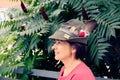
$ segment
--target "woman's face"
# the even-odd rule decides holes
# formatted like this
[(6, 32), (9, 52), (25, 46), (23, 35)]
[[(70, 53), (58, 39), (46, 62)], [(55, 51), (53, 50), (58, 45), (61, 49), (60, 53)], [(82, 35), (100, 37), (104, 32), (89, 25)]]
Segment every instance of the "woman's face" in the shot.
[(52, 47), (53, 51), (54, 49), (55, 55), (55, 59), (58, 60), (62, 61), (71, 57), (72, 57), (72, 50), (73, 50), (71, 45), (70, 47), (70, 44), (66, 41), (56, 40), (53, 46)]

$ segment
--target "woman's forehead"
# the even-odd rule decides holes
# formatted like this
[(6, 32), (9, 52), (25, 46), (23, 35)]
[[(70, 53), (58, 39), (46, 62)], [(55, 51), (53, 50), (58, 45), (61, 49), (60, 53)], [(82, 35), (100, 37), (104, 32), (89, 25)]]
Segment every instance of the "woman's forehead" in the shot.
[(60, 42), (64, 44), (68, 44), (68, 41), (62, 40), (55, 40), (54, 43), (59, 43)]

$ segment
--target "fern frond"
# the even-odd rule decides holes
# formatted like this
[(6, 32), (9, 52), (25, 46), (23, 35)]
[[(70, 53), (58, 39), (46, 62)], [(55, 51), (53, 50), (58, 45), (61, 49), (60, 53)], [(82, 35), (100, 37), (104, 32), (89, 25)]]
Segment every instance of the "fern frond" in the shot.
[[(88, 42), (88, 46), (90, 50), (89, 49), (90, 53), (89, 51), (90, 55), (88, 55), (92, 58), (90, 58), (92, 62), (93, 61), (96, 66), (99, 66), (100, 62), (99, 64), (100, 60), (103, 60), (103, 56), (105, 56), (105, 54), (109, 52), (108, 49), (109, 48), (112, 46), (106, 41), (106, 39), (101, 37), (101, 38), (97, 36), (97, 37), (93, 34), (91, 34), (91, 35)], [(95, 41), (92, 43), (91, 45), (91, 41)], [(89, 44), (89, 42), (90, 42), (90, 43)]]
[[(95, 18), (98, 22), (99, 23), (99, 27), (97, 28), (99, 28), (98, 32), (99, 30), (99, 35), (102, 35), (102, 37), (107, 37), (105, 38), (110, 39), (111, 36), (117, 37), (114, 35), (116, 35), (115, 33), (115, 27), (113, 26), (118, 26), (116, 28), (119, 28), (120, 26), (120, 21), (119, 23), (120, 19), (118, 16), (119, 16), (118, 13), (119, 13), (117, 9), (116, 10), (112, 9), (114, 10), (109, 10), (103, 13), (98, 14)], [(110, 17), (109, 18), (109, 16), (110, 16)]]
[[(11, 62), (10, 65), (5, 65), (5, 64), (1, 66), (0, 67), (0, 73), (2, 76), (7, 74), (8, 73), (13, 73), (15, 69), (19, 68), (20, 67), (24, 66), (23, 62), (19, 62), (21, 63), (15, 63), (11, 65)], [(11, 76), (10, 74), (9, 76)]]

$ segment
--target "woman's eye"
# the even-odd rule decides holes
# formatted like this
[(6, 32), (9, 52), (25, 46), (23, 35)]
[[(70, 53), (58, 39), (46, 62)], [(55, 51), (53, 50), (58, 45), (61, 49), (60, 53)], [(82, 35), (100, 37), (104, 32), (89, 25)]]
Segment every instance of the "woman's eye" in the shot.
[(58, 45), (63, 43), (60, 41), (56, 41), (55, 44)]
[(57, 44), (61, 44), (63, 42), (58, 41)]

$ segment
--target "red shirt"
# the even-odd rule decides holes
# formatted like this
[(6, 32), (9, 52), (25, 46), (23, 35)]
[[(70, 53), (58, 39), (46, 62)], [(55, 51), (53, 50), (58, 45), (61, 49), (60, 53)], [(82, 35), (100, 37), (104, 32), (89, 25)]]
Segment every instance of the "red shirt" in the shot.
[(95, 80), (95, 78), (92, 72), (88, 66), (86, 66), (86, 64), (82, 62), (74, 68), (67, 76), (62, 76), (63, 72), (64, 74), (64, 67), (65, 69), (64, 65), (61, 69), (60, 74), (58, 80)]

